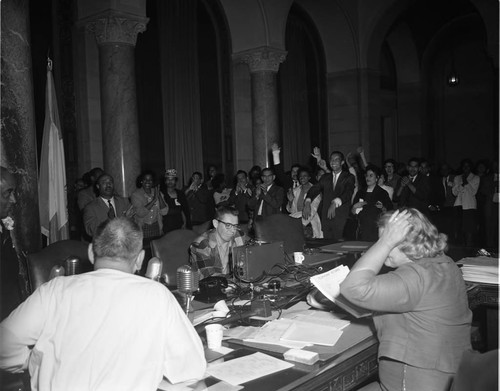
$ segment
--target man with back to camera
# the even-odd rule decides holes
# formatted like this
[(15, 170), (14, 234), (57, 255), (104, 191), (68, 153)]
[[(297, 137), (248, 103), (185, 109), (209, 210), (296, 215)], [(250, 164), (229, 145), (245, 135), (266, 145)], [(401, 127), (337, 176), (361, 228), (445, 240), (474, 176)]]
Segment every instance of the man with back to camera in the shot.
[(343, 236), (343, 231), (350, 211), (355, 182), (354, 176), (347, 171), (343, 170), (344, 160), (344, 155), (338, 151), (333, 151), (330, 156), (330, 165), (333, 171), (323, 175), (320, 179), (318, 183), (311, 187), (306, 196), (303, 209), (303, 218), (307, 220), (311, 215), (311, 202), (320, 194), (322, 194), (321, 223), (324, 238), (337, 240), (341, 240)]
[(156, 390), (164, 375), (173, 383), (202, 378), (206, 368), (203, 346), (195, 330), (170, 291), (157, 282), (135, 275), (135, 271), (140, 269), (144, 258), (142, 247), (143, 232), (136, 223), (124, 216), (103, 222), (96, 231), (93, 241), (89, 246), (89, 258), (94, 264), (95, 271), (78, 275), (55, 278), (40, 287), (6, 319), (0, 325), (0, 368), (15, 373), (29, 369), (32, 390)]
[(214, 275), (228, 275), (230, 272), (230, 264), (233, 247), (242, 246), (246, 243), (246, 236), (239, 230), (238, 221), (238, 210), (232, 206), (219, 206), (216, 210), (216, 215), (213, 224), (214, 228), (207, 231), (194, 240), (190, 247), (190, 264), (200, 272), (200, 278), (204, 278)]
[(93, 236), (96, 229), (100, 224), (107, 220), (120, 216), (132, 217), (134, 214), (134, 210), (128, 199), (128, 198), (118, 196), (114, 194), (114, 181), (112, 176), (104, 172), (97, 180), (96, 185), (99, 194), (96, 199), (85, 206), (83, 217), (84, 225), (86, 233), (91, 237)]

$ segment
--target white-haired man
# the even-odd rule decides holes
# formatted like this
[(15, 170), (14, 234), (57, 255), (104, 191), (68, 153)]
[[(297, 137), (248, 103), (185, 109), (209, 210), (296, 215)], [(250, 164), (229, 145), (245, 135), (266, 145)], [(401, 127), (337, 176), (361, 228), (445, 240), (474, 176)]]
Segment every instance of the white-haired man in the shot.
[(140, 269), (144, 256), (142, 231), (136, 223), (123, 216), (108, 220), (99, 226), (89, 247), (89, 257), (94, 263), (95, 271), (74, 276), (58, 277), (41, 286), (5, 320), (0, 325), (0, 368), (12, 372), (20, 372), (28, 368), (30, 373), (32, 390), (156, 390), (164, 375), (173, 383), (202, 378), (206, 368), (203, 346), (196, 332), (174, 297), (165, 287), (157, 282), (134, 275), (135, 271)]

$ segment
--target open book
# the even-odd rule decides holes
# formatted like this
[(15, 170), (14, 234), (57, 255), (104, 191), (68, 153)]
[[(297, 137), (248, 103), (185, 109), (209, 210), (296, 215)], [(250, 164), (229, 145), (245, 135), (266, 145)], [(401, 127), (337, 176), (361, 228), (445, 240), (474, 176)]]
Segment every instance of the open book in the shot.
[(311, 283), (326, 297), (336, 305), (357, 318), (369, 316), (373, 313), (371, 311), (358, 306), (350, 302), (340, 294), (340, 284), (349, 273), (349, 269), (346, 265), (341, 265), (324, 273), (313, 276), (310, 279)]

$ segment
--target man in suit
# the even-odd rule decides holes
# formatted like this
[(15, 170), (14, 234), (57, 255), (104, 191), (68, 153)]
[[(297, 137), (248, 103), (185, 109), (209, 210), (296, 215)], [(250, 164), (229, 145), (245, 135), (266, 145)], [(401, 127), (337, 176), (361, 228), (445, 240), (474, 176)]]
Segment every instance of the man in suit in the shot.
[(408, 175), (402, 178), (400, 187), (397, 193), (397, 199), (399, 199), (398, 206), (401, 207), (409, 207), (417, 209), (426, 215), (429, 215), (430, 193), (430, 182), (428, 177), (420, 172), (420, 160), (417, 158), (410, 158), (407, 165)]
[(263, 183), (257, 186), (255, 190), (255, 194), (249, 202), (249, 207), (254, 210), (254, 218), (264, 217), (281, 212), (281, 208), (283, 204), (284, 192), (283, 188), (275, 184), (275, 174), (273, 168), (266, 168), (262, 170), (261, 178)]
[(114, 194), (114, 181), (111, 175), (104, 173), (97, 179), (96, 186), (99, 196), (85, 207), (83, 217), (85, 229), (88, 235), (92, 238), (98, 226), (103, 222), (118, 216), (125, 216), (130, 218), (134, 215), (134, 211), (128, 199)]
[(319, 194), (322, 194), (321, 222), (324, 238), (338, 240), (342, 239), (343, 235), (343, 231), (351, 208), (351, 202), (355, 185), (355, 177), (347, 171), (342, 169), (345, 162), (344, 155), (338, 151), (333, 151), (330, 156), (330, 165), (333, 171), (322, 176), (317, 184), (310, 188), (306, 196), (303, 209), (303, 218), (308, 219), (311, 214), (311, 201), (315, 199)]

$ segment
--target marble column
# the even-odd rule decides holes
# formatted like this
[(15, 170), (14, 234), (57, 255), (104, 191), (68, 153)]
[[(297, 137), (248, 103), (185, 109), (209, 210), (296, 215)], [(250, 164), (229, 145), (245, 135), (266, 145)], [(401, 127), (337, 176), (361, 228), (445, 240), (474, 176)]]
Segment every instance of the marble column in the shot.
[(252, 122), (253, 144), (253, 160), (255, 165), (259, 165), (263, 168), (272, 165), (272, 161), (269, 161), (271, 146), (274, 142), (279, 143), (279, 126), (278, 103), (277, 81), (276, 76), (280, 64), (286, 59), (286, 51), (279, 49), (263, 47), (238, 54), (236, 58), (248, 64), (251, 75), (252, 97)]
[(1, 163), (16, 174), (17, 184), (17, 202), (13, 215), (15, 226), (13, 233), (13, 240), (18, 254), (24, 252), (28, 253), (40, 250), (41, 242), (38, 200), (37, 157), (35, 114), (29, 21), (29, 0), (3, 0), (1, 7), (1, 111)]
[(103, 153), (104, 170), (113, 176), (117, 193), (123, 196), (129, 196), (135, 189), (136, 178), (141, 170), (135, 74), (135, 63), (134, 54), (136, 41), (138, 33), (145, 31), (148, 19), (114, 11), (108, 11), (98, 15), (87, 22), (86, 26), (87, 30), (95, 35), (99, 50), (99, 57)]

